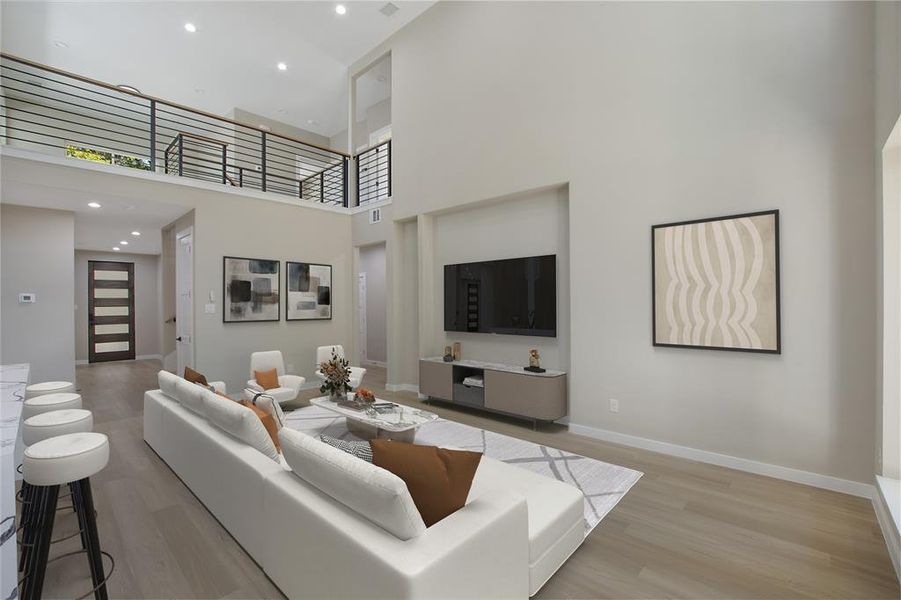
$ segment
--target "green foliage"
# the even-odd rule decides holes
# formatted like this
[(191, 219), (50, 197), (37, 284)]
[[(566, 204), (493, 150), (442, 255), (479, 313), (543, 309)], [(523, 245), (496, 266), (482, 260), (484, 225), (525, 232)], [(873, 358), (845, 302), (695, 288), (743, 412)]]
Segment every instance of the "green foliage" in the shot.
[(138, 158), (126, 155), (117, 154), (95, 149), (71, 145), (67, 145), (66, 150), (66, 156), (100, 163), (109, 164), (144, 170), (150, 170), (150, 160)]

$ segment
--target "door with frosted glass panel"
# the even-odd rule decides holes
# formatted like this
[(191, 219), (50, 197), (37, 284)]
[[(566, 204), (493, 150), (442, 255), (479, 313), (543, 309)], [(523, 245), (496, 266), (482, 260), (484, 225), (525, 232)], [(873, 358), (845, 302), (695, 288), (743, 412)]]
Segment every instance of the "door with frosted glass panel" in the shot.
[(134, 309), (134, 263), (103, 261), (89, 261), (88, 278), (88, 328), (89, 362), (98, 362), (135, 359)]

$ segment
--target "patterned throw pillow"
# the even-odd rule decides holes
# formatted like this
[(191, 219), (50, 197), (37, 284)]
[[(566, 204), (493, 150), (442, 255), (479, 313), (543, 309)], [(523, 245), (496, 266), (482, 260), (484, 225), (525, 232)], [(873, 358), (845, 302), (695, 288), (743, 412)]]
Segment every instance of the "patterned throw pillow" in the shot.
[(350, 454), (367, 462), (372, 463), (373, 459), (372, 451), (370, 443), (365, 441), (348, 441), (342, 440), (326, 435), (320, 435), (320, 440), (323, 442)]

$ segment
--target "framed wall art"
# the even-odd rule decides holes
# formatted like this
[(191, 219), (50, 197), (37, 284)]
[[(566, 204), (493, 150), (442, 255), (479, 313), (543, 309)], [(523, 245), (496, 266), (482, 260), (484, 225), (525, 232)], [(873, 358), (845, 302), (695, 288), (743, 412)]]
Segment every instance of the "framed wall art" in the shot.
[(276, 260), (231, 257), (225, 256), (223, 260), (223, 322), (247, 322), (280, 321), (280, 262)]
[(779, 255), (779, 210), (759, 212), (652, 226), (652, 277), (653, 345), (781, 354), (780, 278)]
[(290, 321), (303, 320), (327, 320), (332, 318), (332, 266), (320, 264), (287, 261), (286, 266), (286, 320)]

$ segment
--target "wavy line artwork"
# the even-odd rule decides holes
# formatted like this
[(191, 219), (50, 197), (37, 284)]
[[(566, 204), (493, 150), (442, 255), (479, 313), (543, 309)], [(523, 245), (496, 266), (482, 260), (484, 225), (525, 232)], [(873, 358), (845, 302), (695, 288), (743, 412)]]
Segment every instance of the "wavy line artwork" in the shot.
[(653, 227), (654, 279), (654, 345), (685, 346), (771, 352), (781, 352), (779, 312), (778, 251), (778, 210), (769, 212), (657, 226)]

